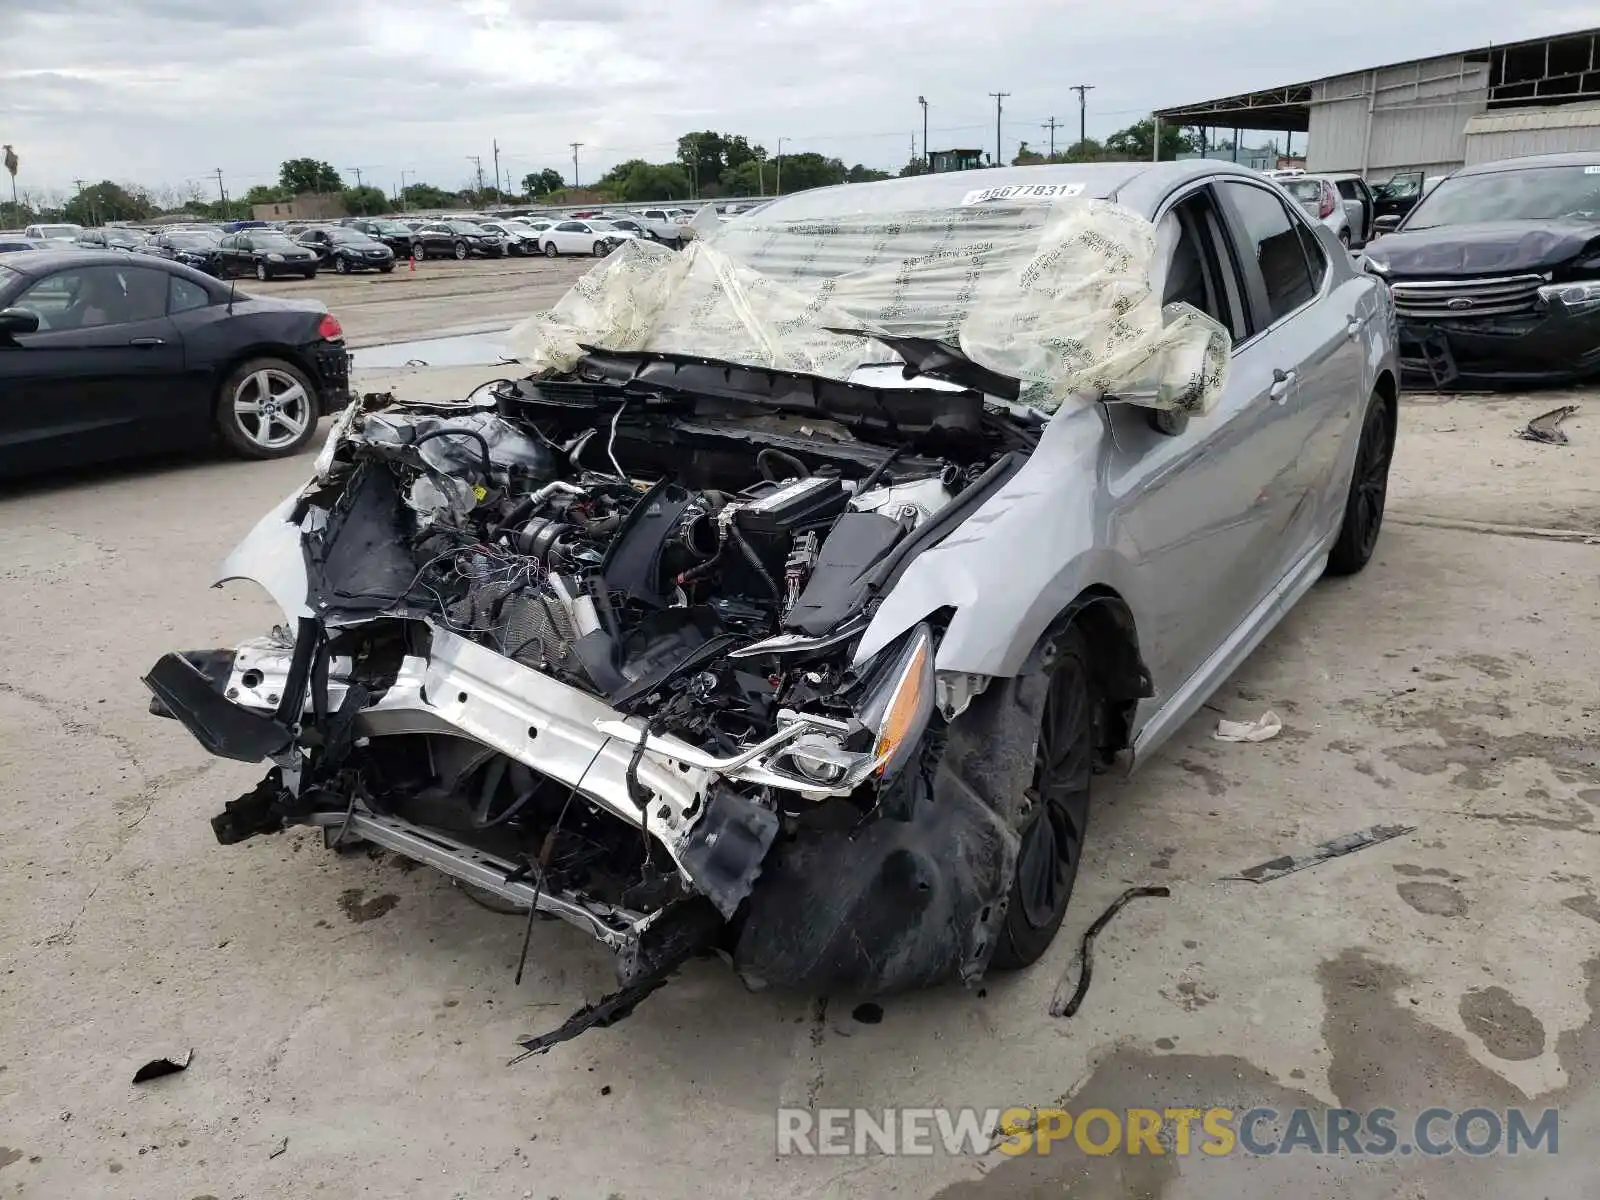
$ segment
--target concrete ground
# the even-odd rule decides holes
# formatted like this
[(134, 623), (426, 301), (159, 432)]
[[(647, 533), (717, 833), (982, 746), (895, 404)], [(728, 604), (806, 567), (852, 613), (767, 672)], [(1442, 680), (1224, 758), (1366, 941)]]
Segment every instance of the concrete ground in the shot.
[(470, 330), (502, 329), (561, 298), (578, 276), (595, 265), (592, 259), (574, 256), (550, 260), (540, 257), (457, 261), (433, 259), (418, 264), (414, 273), (404, 261), (389, 275), (369, 273), (340, 276), (325, 270), (314, 280), (240, 281), (239, 289), (266, 296), (305, 296), (322, 300), (344, 325), (347, 343), (353, 348)]
[[(563, 924), (539, 923), (524, 985), (511, 984), (523, 924), (480, 908), (436, 874), (384, 856), (333, 857), (306, 831), (219, 848), (206, 820), (260, 772), (207, 757), (180, 727), (148, 716), (137, 676), (166, 649), (230, 644), (273, 623), (277, 612), (250, 588), (207, 589), (215, 564), (264, 508), (300, 483), (309, 460), (259, 464), (201, 460), (145, 464), (13, 488), (0, 498), (0, 911), (0, 1194), (36, 1197), (558, 1197), (891, 1196), (961, 1198), (1345, 1197), (1404, 1200), (1594, 1195), (1600, 1174), (1585, 1137), (1600, 1127), (1600, 696), (1597, 405), (1568, 422), (1571, 447), (1523, 443), (1511, 431), (1562, 397), (1408, 400), (1387, 523), (1376, 559), (1361, 577), (1321, 583), (1199, 715), (1135, 777), (1101, 787), (1075, 904), (1046, 960), (1019, 976), (884, 1002), (881, 1024), (858, 1021), (847, 1005), (747, 992), (719, 962), (694, 963), (627, 1021), (508, 1068), (516, 1037), (547, 1029), (612, 986), (609, 956)], [(1562, 1153), (1487, 1160), (1128, 1156), (776, 1158), (777, 1106), (1130, 1106), (1560, 1107)], [(1160, 883), (1172, 898), (1135, 901), (1099, 938), (1094, 984), (1078, 1016), (1053, 1020), (1046, 1009), (1087, 925), (1128, 885)], [(1219, 877), (1378, 822), (1416, 825), (1415, 833), (1262, 885)], [(1238, 746), (1211, 738), (1218, 717), (1253, 718), (1270, 707), (1285, 720), (1276, 740)], [(138, 1088), (129, 1082), (141, 1062), (193, 1048), (188, 1071)], [(416, 372), (365, 380), (366, 386), (439, 387), (437, 378)]]

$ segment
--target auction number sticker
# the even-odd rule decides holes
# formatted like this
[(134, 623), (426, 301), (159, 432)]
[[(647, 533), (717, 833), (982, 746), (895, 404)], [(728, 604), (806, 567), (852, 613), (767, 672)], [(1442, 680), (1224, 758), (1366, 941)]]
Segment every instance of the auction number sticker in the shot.
[(966, 194), (961, 202), (963, 206), (1001, 200), (1047, 201), (1078, 196), (1084, 191), (1085, 184), (1081, 183), (1045, 184), (1000, 186), (975, 190)]

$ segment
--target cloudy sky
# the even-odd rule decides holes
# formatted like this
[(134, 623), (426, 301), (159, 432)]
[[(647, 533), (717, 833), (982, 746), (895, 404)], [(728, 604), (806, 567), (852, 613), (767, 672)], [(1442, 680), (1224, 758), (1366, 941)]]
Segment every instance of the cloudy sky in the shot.
[(214, 191), (220, 167), (230, 195), (275, 179), (280, 160), (308, 154), (391, 191), (401, 176), (456, 188), (472, 177), (474, 154), (491, 170), (493, 140), (514, 177), (550, 165), (572, 179), (571, 141), (580, 141), (581, 179), (591, 180), (622, 158), (671, 158), (678, 134), (706, 127), (744, 134), (769, 149), (812, 150), (886, 169), (903, 165), (922, 126), (917, 95), (929, 98), (933, 146), (994, 145), (994, 91), (1006, 92), (1003, 134), (1008, 159), (1022, 138), (1039, 147), (1051, 115), (1075, 131), (1079, 112), (1070, 84), (1089, 83), (1088, 132), (1101, 137), (1158, 107), (1472, 46), (1600, 25), (1600, 3), (1581, 0), (1334, 0), (709, 0), (27, 0), (0, 0), (0, 141), (16, 145), (24, 191), (66, 190), (77, 177)]

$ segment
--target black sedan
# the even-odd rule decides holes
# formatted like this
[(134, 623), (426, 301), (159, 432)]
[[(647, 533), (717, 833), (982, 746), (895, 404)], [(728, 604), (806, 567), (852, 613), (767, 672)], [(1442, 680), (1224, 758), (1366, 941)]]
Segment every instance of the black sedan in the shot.
[(225, 235), (218, 244), (218, 275), (223, 278), (253, 275), (260, 281), (287, 275), (295, 275), (310, 279), (316, 276), (320, 264), (317, 254), (275, 230), (253, 229)]
[(376, 270), (386, 274), (395, 269), (395, 253), (381, 242), (357, 230), (338, 226), (310, 228), (301, 233), (296, 240), (316, 253), (322, 266), (331, 267), (340, 275), (360, 270)]
[(304, 449), (315, 435), (318, 418), (349, 403), (349, 357), (339, 322), (318, 301), (249, 297), (191, 268), (152, 256), (88, 250), (19, 252), (0, 259), (0, 476), (13, 476), (204, 444), (215, 437), (243, 458), (280, 458)]
[(184, 264), (214, 276), (220, 274), (219, 257), (220, 231), (201, 229), (187, 229), (160, 232), (143, 248), (144, 252)]
[(410, 226), (394, 219), (358, 217), (341, 219), (342, 225), (366, 234), (388, 246), (397, 258), (420, 257), (420, 240)]
[(487, 257), (503, 257), (508, 252), (504, 238), (471, 222), (462, 220), (438, 220), (421, 222), (414, 231), (420, 242), (420, 258), (448, 255), (462, 261), (472, 255)]

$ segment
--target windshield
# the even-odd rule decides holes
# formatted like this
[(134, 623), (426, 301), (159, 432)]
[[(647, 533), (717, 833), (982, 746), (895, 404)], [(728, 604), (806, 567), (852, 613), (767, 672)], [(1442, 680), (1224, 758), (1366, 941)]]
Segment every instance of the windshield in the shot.
[(198, 231), (169, 234), (165, 239), (166, 243), (174, 247), (192, 249), (207, 249), (215, 247), (220, 240), (220, 234)]
[(616, 230), (618, 227), (615, 223), (609, 220), (595, 219), (591, 219), (586, 222), (592, 230), (599, 232)]
[(364, 244), (373, 240), (365, 234), (358, 231), (345, 229), (331, 229), (326, 232), (331, 243)]
[(52, 224), (39, 226), (39, 236), (50, 239), (69, 238), (76, 238), (84, 232), (82, 227), (74, 224)]
[(1280, 180), (1281, 184), (1290, 195), (1303, 204), (1319, 202), (1321, 198), (1322, 188), (1321, 182), (1317, 180), (1297, 179), (1299, 180)]
[(469, 234), (486, 232), (481, 227), (473, 223), (465, 221), (454, 221), (444, 223), (451, 232)]
[(1412, 230), (1481, 222), (1519, 220), (1600, 219), (1600, 166), (1565, 166), (1525, 169), (1452, 177), (1441, 182), (1419, 202), (1401, 228)]
[(289, 238), (282, 235), (255, 233), (251, 235), (252, 244), (255, 249), (278, 251), (297, 250), (302, 248)]
[(141, 244), (145, 239), (138, 235), (125, 232), (108, 232), (106, 236), (107, 244), (118, 246), (136, 246)]
[(370, 223), (376, 232), (383, 235), (408, 235), (412, 232), (410, 228), (397, 221), (383, 220), (385, 221), (374, 221)]

